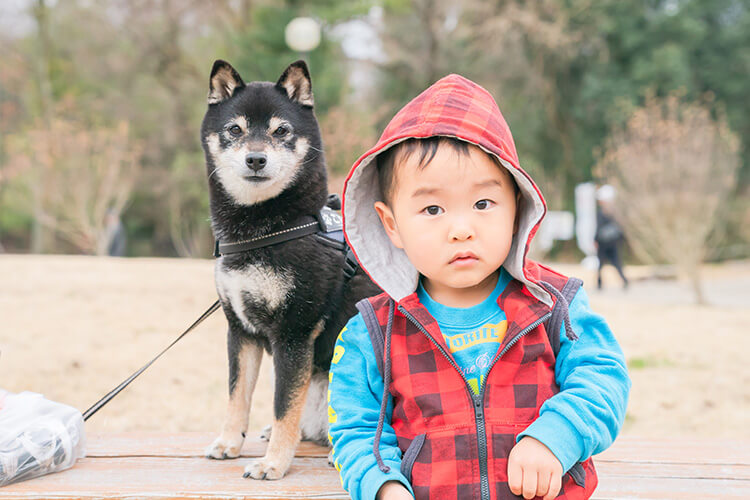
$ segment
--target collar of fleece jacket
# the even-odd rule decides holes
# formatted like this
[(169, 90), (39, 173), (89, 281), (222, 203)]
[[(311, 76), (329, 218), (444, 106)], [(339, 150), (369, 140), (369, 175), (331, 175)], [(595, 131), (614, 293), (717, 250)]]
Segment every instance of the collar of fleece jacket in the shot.
[(439, 80), (406, 105), (391, 121), (374, 147), (367, 152), (354, 164), (345, 183), (343, 208), (345, 236), (362, 267), (376, 284), (398, 302), (415, 292), (418, 281), (418, 273), (403, 251), (393, 246), (381, 224), (373, 206), (376, 201), (382, 201), (375, 158), (380, 153), (406, 139), (436, 136), (451, 136), (476, 145), (497, 158), (514, 177), (522, 194), (519, 206), (518, 228), (510, 251), (503, 266), (512, 276), (525, 284), (531, 294), (550, 307), (553, 301), (549, 293), (528, 276), (526, 257), (529, 245), (546, 211), (546, 205), (539, 189), (528, 175), (520, 168), (514, 143), (510, 130), (493, 98), (484, 88), (459, 75), (452, 74)]

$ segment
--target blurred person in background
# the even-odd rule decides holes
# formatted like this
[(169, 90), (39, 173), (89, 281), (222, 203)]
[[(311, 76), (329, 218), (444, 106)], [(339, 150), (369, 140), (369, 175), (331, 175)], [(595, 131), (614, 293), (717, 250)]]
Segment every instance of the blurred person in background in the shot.
[(106, 223), (107, 239), (108, 243), (107, 248), (107, 255), (111, 256), (120, 257), (125, 256), (127, 240), (125, 229), (118, 214), (112, 210), (107, 212), (106, 219)]
[(597, 288), (602, 290), (602, 280), (601, 271), (606, 262), (611, 263), (617, 270), (623, 281), (623, 288), (627, 289), (628, 281), (623, 271), (619, 248), (621, 243), (624, 239), (624, 231), (614, 216), (614, 201), (616, 193), (614, 187), (610, 185), (603, 185), (596, 191), (597, 207), (597, 221), (595, 237), (595, 242), (599, 264), (597, 274)]

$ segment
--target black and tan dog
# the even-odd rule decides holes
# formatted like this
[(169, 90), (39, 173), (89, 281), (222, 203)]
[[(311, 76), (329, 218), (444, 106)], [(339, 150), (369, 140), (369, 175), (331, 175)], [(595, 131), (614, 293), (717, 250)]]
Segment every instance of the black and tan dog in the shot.
[[(216, 287), (228, 322), (229, 396), (228, 414), (221, 435), (206, 449), (206, 456), (218, 459), (238, 457), (243, 443), (254, 390), (264, 349), (272, 355), (275, 375), (274, 398), (274, 418), (266, 455), (245, 467), (245, 476), (257, 479), (279, 479), (286, 473), (300, 438), (327, 444), (327, 395), (328, 371), (337, 334), (354, 313), (356, 301), (379, 291), (361, 271), (348, 280), (343, 273), (344, 253), (324, 242), (319, 235), (313, 234), (301, 238), (217, 258), (215, 272)], [(208, 105), (201, 131), (208, 172), (212, 228), (218, 241), (243, 242), (281, 232), (298, 218), (317, 214), (327, 202), (327, 176), (319, 128), (313, 112), (313, 95), (307, 66), (301, 60), (290, 65), (276, 83), (254, 82), (245, 84), (234, 68), (224, 61), (216, 61), (211, 72)]]

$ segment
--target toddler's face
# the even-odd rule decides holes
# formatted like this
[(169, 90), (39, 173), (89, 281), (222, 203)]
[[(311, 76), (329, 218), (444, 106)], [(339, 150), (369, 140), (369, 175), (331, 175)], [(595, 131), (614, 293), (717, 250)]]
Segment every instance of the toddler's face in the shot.
[(446, 304), (462, 304), (461, 296), (487, 284), (488, 280), (493, 279), (508, 255), (515, 230), (516, 196), (513, 182), (508, 171), (497, 165), (489, 155), (476, 146), (470, 146), (468, 155), (461, 155), (450, 147), (444, 145), (439, 147), (433, 160), (423, 168), (418, 167), (420, 154), (416, 153), (397, 161), (394, 170), (394, 191), (390, 205), (378, 202), (375, 207), (393, 244), (403, 249), (412, 263), (424, 277), (424, 286), (434, 299)]

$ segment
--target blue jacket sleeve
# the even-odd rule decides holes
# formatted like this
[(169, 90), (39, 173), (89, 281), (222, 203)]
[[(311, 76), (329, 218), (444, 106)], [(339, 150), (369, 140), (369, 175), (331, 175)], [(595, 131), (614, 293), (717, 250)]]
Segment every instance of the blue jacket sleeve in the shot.
[(387, 481), (398, 480), (412, 492), (410, 484), (400, 472), (401, 454), (394, 431), (390, 424), (393, 407), (392, 397), (388, 395), (388, 403), (380, 443), (380, 453), (384, 463), (390, 467), (390, 471), (384, 474), (378, 466), (372, 449), (379, 416), (384, 387), (383, 379), (378, 369), (373, 348), (363, 318), (358, 314), (349, 321), (338, 337), (331, 365), (329, 387), (329, 438), (332, 444), (334, 464), (341, 477), (342, 484), (354, 500), (364, 499), (369, 500), (375, 499), (378, 490)]
[(604, 450), (612, 444), (623, 423), (631, 384), (622, 351), (604, 318), (590, 311), (587, 294), (581, 288), (568, 307), (572, 328), (579, 338), (573, 342), (566, 337), (563, 324), (560, 335), (561, 345), (556, 362), (556, 379), (560, 392), (542, 404), (539, 416), (517, 439), (527, 436), (533, 437), (547, 446), (560, 461), (565, 472), (576, 463)]

